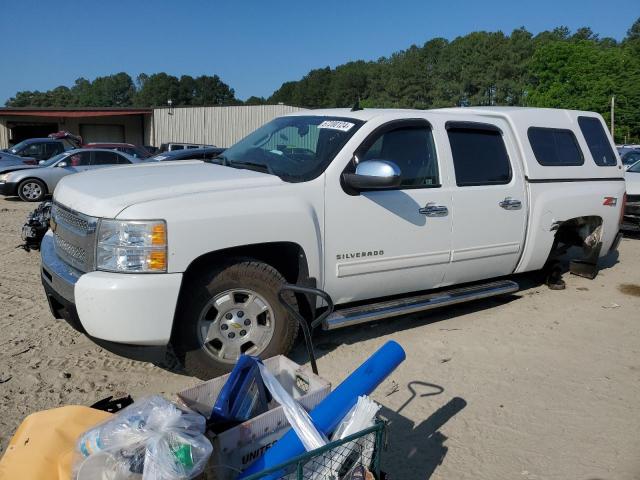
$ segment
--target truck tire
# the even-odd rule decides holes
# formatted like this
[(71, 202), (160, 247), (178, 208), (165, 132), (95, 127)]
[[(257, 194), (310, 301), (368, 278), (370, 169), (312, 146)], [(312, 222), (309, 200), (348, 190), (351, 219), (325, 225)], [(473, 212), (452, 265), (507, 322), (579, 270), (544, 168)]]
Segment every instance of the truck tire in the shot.
[[(298, 326), (296, 320), (289, 315), (278, 299), (278, 291), (285, 280), (279, 272), (269, 265), (250, 259), (236, 259), (211, 272), (200, 274), (184, 287), (173, 336), (173, 347), (188, 373), (204, 380), (219, 376), (231, 370), (240, 354), (244, 353), (265, 358), (289, 352), (296, 338)], [(286, 297), (290, 304), (297, 308), (297, 304), (293, 293)]]
[(19, 184), (18, 187), (17, 192), (20, 199), (26, 202), (39, 202), (43, 200), (47, 192), (46, 184), (40, 180), (33, 178), (29, 179), (26, 179)]

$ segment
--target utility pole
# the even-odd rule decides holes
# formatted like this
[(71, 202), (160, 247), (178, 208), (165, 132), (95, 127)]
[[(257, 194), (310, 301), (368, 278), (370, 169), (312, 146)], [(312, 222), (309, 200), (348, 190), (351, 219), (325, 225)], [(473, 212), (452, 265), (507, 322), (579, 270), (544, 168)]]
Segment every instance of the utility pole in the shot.
[(614, 117), (615, 113), (615, 95), (612, 95), (611, 100), (611, 124), (610, 126), (612, 139), (613, 137), (615, 142), (614, 132), (615, 126), (615, 121)]

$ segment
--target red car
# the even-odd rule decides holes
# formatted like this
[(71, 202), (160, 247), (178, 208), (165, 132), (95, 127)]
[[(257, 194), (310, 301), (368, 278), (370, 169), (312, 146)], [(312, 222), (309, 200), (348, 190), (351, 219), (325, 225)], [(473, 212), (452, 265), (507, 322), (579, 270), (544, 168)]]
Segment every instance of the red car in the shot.
[(119, 151), (127, 154), (135, 158), (144, 159), (150, 157), (151, 155), (149, 151), (141, 147), (132, 144), (124, 143), (90, 143), (82, 145), (82, 148), (93, 148), (110, 149)]

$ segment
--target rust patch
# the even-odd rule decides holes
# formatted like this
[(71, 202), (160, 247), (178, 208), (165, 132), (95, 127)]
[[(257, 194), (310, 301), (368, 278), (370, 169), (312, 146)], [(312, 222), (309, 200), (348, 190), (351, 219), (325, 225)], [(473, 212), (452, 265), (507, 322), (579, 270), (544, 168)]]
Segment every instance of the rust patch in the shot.
[(624, 294), (633, 296), (640, 297), (640, 285), (636, 284), (622, 284), (618, 286), (619, 291), (623, 293)]

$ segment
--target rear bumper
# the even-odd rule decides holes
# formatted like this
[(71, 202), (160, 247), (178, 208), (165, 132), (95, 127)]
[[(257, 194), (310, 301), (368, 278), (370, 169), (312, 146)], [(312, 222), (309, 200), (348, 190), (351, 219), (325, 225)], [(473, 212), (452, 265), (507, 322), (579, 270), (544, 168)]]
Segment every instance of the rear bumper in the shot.
[(0, 195), (9, 196), (13, 196), (17, 195), (17, 183), (14, 183), (11, 182), (7, 183), (0, 183)]
[(41, 277), (52, 313), (57, 318), (64, 318), (79, 331), (85, 332), (94, 339), (130, 345), (165, 346), (169, 343), (177, 301), (183, 274), (124, 274), (96, 271), (83, 274), (62, 261), (55, 252), (52, 233), (48, 232), (42, 240), (41, 249), (42, 266)]
[(624, 212), (622, 228), (623, 230), (632, 231), (640, 231), (640, 202), (630, 202), (632, 203), (627, 203)]

